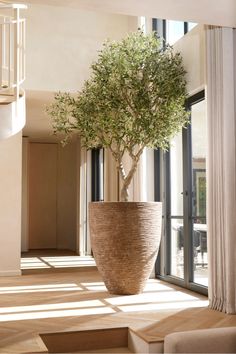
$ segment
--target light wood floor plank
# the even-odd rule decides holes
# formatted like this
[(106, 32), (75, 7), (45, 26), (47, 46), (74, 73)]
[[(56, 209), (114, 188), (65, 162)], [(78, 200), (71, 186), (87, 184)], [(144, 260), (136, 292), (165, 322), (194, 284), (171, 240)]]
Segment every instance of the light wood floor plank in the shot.
[(70, 331), (88, 329), (127, 326), (139, 331), (140, 335), (150, 339), (162, 337), (171, 331), (184, 329), (188, 321), (188, 328), (201, 328), (236, 325), (236, 317), (229, 316), (204, 308), (202, 304), (207, 305), (207, 300), (204, 296), (196, 294), (157, 280), (150, 280), (144, 293), (136, 296), (119, 296), (109, 295), (105, 289), (100, 276), (94, 269), (83, 271), (30, 274), (19, 277), (0, 278), (0, 353), (12, 353), (16, 354), (45, 352), (45, 347), (39, 337), (39, 333), (45, 332)]

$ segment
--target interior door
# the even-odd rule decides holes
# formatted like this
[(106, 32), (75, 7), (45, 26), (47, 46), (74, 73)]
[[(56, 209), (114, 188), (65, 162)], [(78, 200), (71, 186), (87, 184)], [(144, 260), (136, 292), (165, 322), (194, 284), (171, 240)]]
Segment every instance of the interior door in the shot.
[(57, 248), (56, 234), (57, 214), (57, 144), (43, 143), (30, 143), (29, 158), (29, 248), (33, 249)]

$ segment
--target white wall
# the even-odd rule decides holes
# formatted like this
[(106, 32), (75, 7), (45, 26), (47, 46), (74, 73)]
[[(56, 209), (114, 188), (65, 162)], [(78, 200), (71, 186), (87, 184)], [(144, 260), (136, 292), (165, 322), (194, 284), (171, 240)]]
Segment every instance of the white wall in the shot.
[(236, 4), (235, 0), (178, 0), (130, 0), (123, 1), (117, 0), (72, 0), (68, 1), (64, 0), (23, 0), (20, 2), (33, 3), (44, 3), (56, 5), (68, 4), (71, 7), (83, 9), (89, 9), (95, 11), (102, 11), (106, 12), (137, 16), (146, 16), (173, 20), (190, 21), (198, 23), (224, 26), (231, 27), (236, 27)]
[(22, 178), (21, 174), (22, 170), (21, 166), (22, 158), (22, 142), (21, 133), (20, 133), (8, 139), (0, 141), (0, 197), (0, 257), (0, 276), (15, 275), (20, 274), (20, 258), (21, 236), (21, 186)]
[(27, 44), (26, 53), (26, 81), (24, 86), (28, 89), (42, 91), (55, 91), (59, 90), (66, 91), (76, 91), (80, 89), (83, 84), (84, 80), (88, 78), (90, 65), (97, 56), (97, 51), (102, 48), (102, 44), (107, 38), (114, 39), (121, 39), (128, 31), (137, 29), (137, 18), (128, 16), (98, 13), (65, 7), (30, 5), (28, 9), (25, 13), (27, 21), (27, 33), (26, 40)]
[(205, 37), (204, 26), (200, 25), (195, 27), (177, 42), (174, 45), (175, 50), (180, 52), (182, 55), (185, 68), (187, 72), (187, 85), (188, 93), (191, 95), (205, 88), (206, 79), (205, 70)]

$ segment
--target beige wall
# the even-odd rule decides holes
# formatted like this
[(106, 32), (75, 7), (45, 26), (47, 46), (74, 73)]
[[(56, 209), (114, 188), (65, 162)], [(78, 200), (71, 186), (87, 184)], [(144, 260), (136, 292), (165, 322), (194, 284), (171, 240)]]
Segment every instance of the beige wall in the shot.
[(77, 224), (77, 197), (79, 184), (78, 186), (77, 181), (77, 165), (79, 164), (77, 150), (77, 142), (73, 141), (63, 148), (59, 143), (58, 150), (58, 172), (57, 195), (57, 248), (61, 249), (65, 249), (76, 250)]
[[(120, 39), (130, 31), (136, 30), (138, 26), (137, 17), (99, 13), (65, 7), (60, 7), (37, 5), (30, 5), (25, 14), (27, 21), (26, 81), (24, 85), (27, 93), (27, 119), (24, 134), (33, 142), (48, 142), (55, 141), (52, 135), (52, 128), (49, 119), (45, 113), (45, 106), (51, 102), (55, 91), (76, 91), (82, 88), (84, 80), (89, 77), (91, 63), (97, 58), (98, 50), (102, 48), (102, 44), (107, 38), (114, 39)], [(63, 149), (59, 147), (58, 154), (58, 183), (57, 206), (57, 244), (58, 248), (79, 249), (79, 244), (76, 245), (76, 234), (79, 235), (80, 219), (78, 215), (79, 198), (78, 183), (79, 178), (78, 171), (78, 158), (80, 151), (72, 144)], [(23, 219), (28, 216), (25, 212)]]
[(45, 111), (45, 106), (49, 104), (53, 98), (54, 92), (61, 91), (70, 91), (77, 92), (82, 86), (84, 82), (89, 76), (91, 63), (97, 58), (98, 50), (102, 48), (102, 44), (107, 38), (114, 39), (120, 39), (130, 31), (136, 30), (138, 26), (138, 19), (135, 17), (98, 13), (64, 7), (30, 5), (25, 14), (27, 20), (26, 53), (26, 79), (24, 86), (26, 89), (26, 104), (27, 108), (26, 117), (26, 125), (24, 129), (24, 135), (34, 138), (41, 139), (52, 139), (51, 135), (52, 131), (51, 125)]
[(21, 232), (21, 184), (22, 180), (21, 175), (22, 170), (21, 166), (22, 152), (22, 142), (21, 133), (0, 142), (0, 208), (0, 276), (15, 275), (20, 274), (20, 254)]
[(187, 72), (187, 88), (190, 95), (195, 93), (205, 88), (206, 77), (205, 76), (205, 34), (203, 25), (198, 25), (178, 41), (173, 47), (182, 54), (185, 68)]
[(57, 144), (53, 143), (30, 143), (29, 146), (28, 174), (29, 186), (29, 248), (34, 249), (57, 248), (57, 187), (58, 153)]
[(27, 21), (27, 34), (26, 39), (27, 43), (26, 56), (26, 78), (25, 87), (31, 90), (35, 90), (58, 91), (56, 90), (68, 91), (80, 89), (85, 79), (87, 79), (89, 74), (89, 68), (92, 62), (97, 56), (97, 51), (102, 48), (102, 44), (107, 38), (114, 39), (119, 39), (125, 35), (128, 31), (137, 29), (137, 18), (128, 16), (98, 13), (65, 7), (30, 5), (28, 9), (25, 13)]
[(21, 251), (24, 252), (28, 251), (28, 233), (29, 229), (28, 220), (28, 212), (29, 214), (28, 205), (28, 158), (29, 152), (28, 139), (27, 137), (23, 137), (22, 142), (22, 204), (21, 202), (22, 208), (21, 213), (22, 213), (21, 234)]

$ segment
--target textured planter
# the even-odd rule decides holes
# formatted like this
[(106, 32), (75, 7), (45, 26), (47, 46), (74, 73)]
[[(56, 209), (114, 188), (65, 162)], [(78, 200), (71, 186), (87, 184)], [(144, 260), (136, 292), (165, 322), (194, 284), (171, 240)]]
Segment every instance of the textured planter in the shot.
[(99, 271), (110, 294), (136, 294), (142, 292), (146, 282), (150, 275), (154, 265), (159, 247), (161, 235), (162, 207), (161, 203), (137, 202), (92, 202), (89, 206), (90, 234), (93, 253)]

